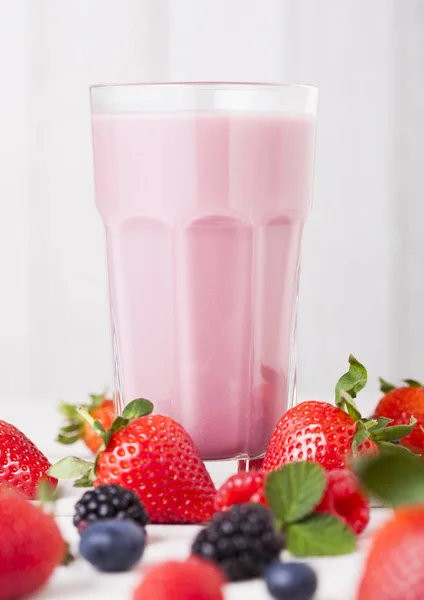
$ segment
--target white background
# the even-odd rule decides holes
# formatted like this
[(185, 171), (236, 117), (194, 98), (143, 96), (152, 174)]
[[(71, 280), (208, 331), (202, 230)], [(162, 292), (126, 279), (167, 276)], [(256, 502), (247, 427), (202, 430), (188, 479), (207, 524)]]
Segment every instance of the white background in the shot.
[(321, 87), (314, 210), (305, 234), (301, 295), (299, 364), (301, 394), (331, 400), (334, 383), (351, 350), (368, 365), (372, 379), (371, 391), (377, 393), (376, 376), (423, 378), (424, 301), (424, 239), (422, 232), (424, 185), (424, 2), (418, 0), (70, 0), (0, 0), (0, 276), (0, 414), (31, 430), (35, 428), (34, 411), (50, 413), (58, 397), (77, 400), (111, 382), (105, 256), (102, 224), (94, 206), (88, 88), (91, 83), (158, 80), (262, 80), (312, 83)]

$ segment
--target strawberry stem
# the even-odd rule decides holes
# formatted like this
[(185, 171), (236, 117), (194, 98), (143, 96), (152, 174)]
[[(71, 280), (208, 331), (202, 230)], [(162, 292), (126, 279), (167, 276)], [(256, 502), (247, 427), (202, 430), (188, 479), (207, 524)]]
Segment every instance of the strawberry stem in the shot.
[(77, 413), (88, 423), (94, 428), (95, 426), (95, 420), (89, 413), (85, 407), (81, 405), (80, 405), (76, 407), (76, 409)]
[(104, 428), (100, 421), (94, 419), (86, 409), (86, 408), (82, 406), (77, 406), (77, 412), (86, 422), (90, 424), (93, 429), (98, 433), (104, 443), (106, 447), (110, 439), (111, 433)]

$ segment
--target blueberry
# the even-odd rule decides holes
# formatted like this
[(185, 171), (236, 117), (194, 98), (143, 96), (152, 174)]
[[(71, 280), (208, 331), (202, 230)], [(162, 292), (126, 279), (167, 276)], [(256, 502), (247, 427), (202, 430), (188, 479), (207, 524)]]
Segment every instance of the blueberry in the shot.
[(268, 590), (275, 600), (311, 600), (316, 592), (317, 586), (317, 576), (313, 569), (307, 564), (294, 562), (290, 563), (274, 562), (267, 567), (265, 574), (265, 579)]
[(146, 533), (143, 527), (130, 520), (115, 519), (98, 521), (88, 526), (81, 534), (79, 549), (80, 554), (97, 569), (104, 572), (121, 572), (130, 570), (141, 558), (145, 547)]

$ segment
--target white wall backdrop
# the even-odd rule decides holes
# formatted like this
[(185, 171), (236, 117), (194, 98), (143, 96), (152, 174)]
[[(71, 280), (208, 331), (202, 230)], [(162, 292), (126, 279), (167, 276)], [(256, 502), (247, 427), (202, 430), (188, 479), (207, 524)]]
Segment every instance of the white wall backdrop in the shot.
[(301, 296), (299, 361), (301, 394), (328, 396), (350, 350), (367, 363), (373, 375), (423, 377), (421, 342), (424, 336), (424, 279), (419, 276), (424, 260), (423, 218), (424, 96), (424, 2), (415, 0), (115, 0), (0, 0), (0, 193), (2, 213), (0, 220), (0, 406), (4, 416), (25, 418), (22, 407), (36, 402), (48, 410), (59, 396), (75, 400), (111, 381), (105, 259), (102, 225), (94, 207), (88, 89), (90, 83), (159, 80), (252, 80), (293, 81), (317, 84), (321, 89), (314, 212), (306, 231)]

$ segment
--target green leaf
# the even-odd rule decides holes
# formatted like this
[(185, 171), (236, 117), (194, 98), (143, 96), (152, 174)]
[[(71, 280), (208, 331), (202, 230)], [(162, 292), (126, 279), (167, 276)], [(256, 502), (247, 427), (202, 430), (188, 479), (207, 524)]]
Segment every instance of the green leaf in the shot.
[(80, 435), (63, 435), (59, 434), (56, 438), (56, 441), (62, 444), (66, 445), (70, 445), (75, 443), (80, 439)]
[(95, 479), (95, 475), (94, 470), (93, 468), (90, 468), (87, 472), (75, 481), (73, 487), (79, 487), (83, 488), (92, 487)]
[(365, 427), (368, 431), (371, 431), (377, 427), (377, 421), (378, 420), (374, 419), (361, 418), (360, 421)]
[(353, 462), (354, 468), (363, 487), (371, 494), (386, 503), (395, 506), (424, 502), (424, 461), (411, 453), (401, 453), (397, 450), (402, 447), (389, 444), (394, 447), (389, 452), (387, 448), (378, 457), (370, 459), (366, 458)]
[(365, 423), (358, 421), (357, 424), (357, 431), (353, 439), (352, 446), (352, 451), (354, 456), (357, 454), (359, 446), (367, 439), (371, 436)]
[(323, 497), (326, 485), (325, 471), (318, 463), (303, 461), (285, 465), (281, 470), (270, 473), (266, 479), (265, 492), (267, 499), (274, 514), (285, 523), (290, 523), (301, 519), (313, 511)]
[(75, 559), (71, 552), (69, 543), (65, 542), (65, 554), (62, 560), (61, 565), (66, 567), (67, 566), (71, 564)]
[(121, 416), (117, 416), (119, 417), (116, 417), (111, 426), (108, 433), (112, 434), (119, 430), (124, 428), (129, 424), (129, 420), (128, 419)]
[(62, 401), (61, 401), (58, 406), (57, 408), (58, 412), (71, 421), (77, 420), (81, 420), (78, 414), (76, 405), (67, 403)]
[(398, 455), (419, 456), (404, 446), (400, 444), (394, 444), (390, 442), (382, 441), (378, 443), (378, 447), (381, 455), (382, 454)]
[(126, 427), (130, 421), (124, 417), (118, 416), (114, 420), (111, 426), (108, 431), (101, 435), (103, 442), (103, 446), (98, 450), (101, 451), (107, 447), (112, 436), (115, 432)]
[(417, 422), (415, 418), (411, 417), (409, 425), (399, 425), (388, 427), (387, 426), (371, 432), (371, 439), (376, 442), (385, 441), (394, 441), (399, 440), (403, 438), (411, 432), (414, 428)]
[(131, 421), (137, 418), (151, 414), (154, 408), (152, 402), (146, 399), (140, 398), (141, 399), (136, 399), (131, 402), (125, 407), (123, 411), (122, 416), (129, 421)]
[(376, 426), (371, 429), (376, 430), (377, 430), (385, 428), (388, 424), (393, 422), (393, 419), (388, 418), (384, 417), (379, 417), (375, 420), (374, 421), (376, 422)]
[(409, 386), (407, 387), (415, 387), (420, 388), (424, 386), (419, 382), (415, 380), (411, 379), (406, 379), (402, 380)]
[(339, 519), (330, 514), (322, 513), (316, 513), (299, 522), (287, 525), (285, 530), (287, 550), (292, 554), (299, 557), (314, 556), (330, 556), (335, 555), (348, 554), (354, 551), (356, 546), (356, 541), (355, 536), (348, 526)]
[(336, 385), (335, 391), (336, 395), (336, 406), (340, 400), (340, 392), (343, 391), (347, 392), (352, 398), (356, 398), (356, 396), (365, 386), (367, 382), (367, 370), (352, 354), (349, 357), (349, 364), (350, 366), (348, 372), (341, 376)]
[(57, 500), (58, 494), (57, 490), (52, 487), (47, 480), (41, 480), (37, 486), (36, 493), (37, 500), (43, 505), (49, 502), (53, 503)]
[(397, 388), (396, 387), (382, 378), (380, 376), (379, 380), (380, 384), (380, 391), (384, 393), (385, 394)]
[(104, 400), (106, 396), (106, 392), (103, 393), (98, 395), (92, 394), (90, 394), (91, 403), (90, 408), (90, 409), (99, 407), (102, 403)]
[(82, 423), (79, 421), (74, 421), (69, 424), (70, 425), (63, 426), (60, 430), (60, 432), (64, 434), (71, 433), (76, 433), (81, 431), (82, 427)]
[(97, 473), (98, 463), (98, 461), (100, 456), (104, 449), (104, 446), (102, 446), (96, 454), (93, 466), (93, 477), (94, 479)]
[(92, 467), (93, 463), (91, 462), (85, 461), (76, 457), (66, 457), (50, 467), (48, 471), (48, 475), (61, 479), (74, 479), (87, 473)]

